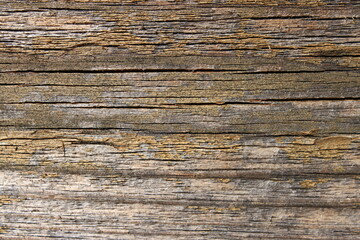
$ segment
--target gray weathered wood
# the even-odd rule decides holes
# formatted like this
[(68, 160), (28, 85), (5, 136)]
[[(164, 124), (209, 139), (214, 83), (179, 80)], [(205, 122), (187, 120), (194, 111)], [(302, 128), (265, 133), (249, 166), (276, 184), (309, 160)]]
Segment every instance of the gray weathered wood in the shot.
[(360, 239), (360, 159), (359, 155), (360, 133), (360, 35), (359, 18), (360, 6), (357, 1), (303, 0), (262, 0), (186, 1), (44, 0), (14, 1), (2, 0), (0, 7), (0, 239), (293, 239)]

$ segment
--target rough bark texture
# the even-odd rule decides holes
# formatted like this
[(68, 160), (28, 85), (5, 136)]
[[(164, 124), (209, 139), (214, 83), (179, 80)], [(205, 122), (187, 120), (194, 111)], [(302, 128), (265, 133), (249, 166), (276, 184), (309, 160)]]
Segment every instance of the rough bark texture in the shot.
[(187, 0), (162, 1), (112, 0), (0, 0), (0, 239), (282, 239), (360, 239), (360, 36), (360, 2), (349, 0)]

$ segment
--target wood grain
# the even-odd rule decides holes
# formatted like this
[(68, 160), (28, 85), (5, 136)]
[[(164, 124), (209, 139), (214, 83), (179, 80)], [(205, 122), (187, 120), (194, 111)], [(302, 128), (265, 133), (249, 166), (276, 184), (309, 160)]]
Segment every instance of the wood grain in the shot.
[(360, 41), (359, 2), (348, 0), (256, 0), (187, 1), (89, 0), (42, 0), (14, 1), (2, 0), (0, 7), (0, 239), (278, 239), (360, 239), (360, 154)]

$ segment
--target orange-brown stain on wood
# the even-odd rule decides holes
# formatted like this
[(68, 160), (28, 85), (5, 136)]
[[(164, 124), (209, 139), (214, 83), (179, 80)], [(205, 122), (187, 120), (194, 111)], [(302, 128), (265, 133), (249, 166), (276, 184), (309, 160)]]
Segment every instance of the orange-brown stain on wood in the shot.
[(332, 136), (318, 139), (314, 139), (301, 137), (297, 137), (293, 142), (291, 146), (285, 148), (285, 152), (286, 151), (290, 159), (303, 159), (304, 162), (310, 162), (314, 158), (318, 158), (326, 160), (331, 160), (331, 159), (343, 157), (346, 151), (346, 150), (350, 149), (352, 141), (356, 140), (351, 137), (336, 136)]

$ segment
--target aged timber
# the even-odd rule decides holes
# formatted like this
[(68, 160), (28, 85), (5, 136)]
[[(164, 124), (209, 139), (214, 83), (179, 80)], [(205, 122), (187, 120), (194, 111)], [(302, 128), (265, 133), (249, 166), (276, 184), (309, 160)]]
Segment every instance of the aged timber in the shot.
[(360, 53), (360, 2), (350, 0), (223, 0), (219, 1), (199, 0), (150, 1), (127, 0), (1, 0), (0, 8), (0, 239), (215, 239), (336, 239), (360, 240)]

